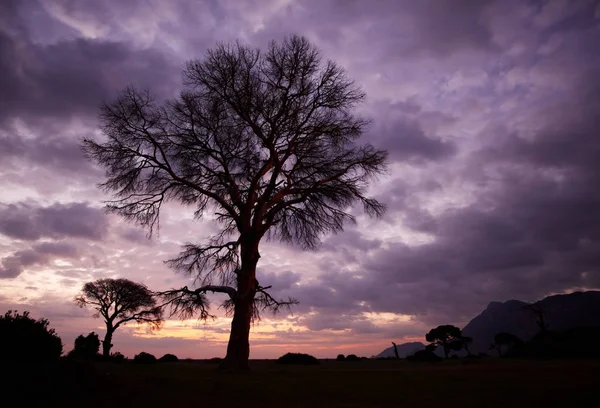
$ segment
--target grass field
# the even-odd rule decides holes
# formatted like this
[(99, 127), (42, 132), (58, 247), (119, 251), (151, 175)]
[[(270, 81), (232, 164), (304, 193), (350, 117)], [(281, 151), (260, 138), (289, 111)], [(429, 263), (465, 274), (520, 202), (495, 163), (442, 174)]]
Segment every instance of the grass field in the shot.
[(280, 366), (271, 361), (252, 361), (252, 372), (244, 374), (229, 374), (216, 372), (216, 365), (201, 361), (142, 365), (126, 362), (121, 364), (61, 362), (58, 366), (35, 367), (21, 364), (14, 367), (3, 365), (1, 383), (3, 399), (15, 397), (14, 401), (30, 402), (33, 406), (88, 407), (194, 407), (198, 406), (243, 407), (506, 407), (595, 407), (600, 393), (600, 360), (513, 361), (489, 358), (465, 363), (461, 361), (450, 361), (434, 364), (387, 360), (364, 360), (356, 362), (323, 361), (317, 366)]

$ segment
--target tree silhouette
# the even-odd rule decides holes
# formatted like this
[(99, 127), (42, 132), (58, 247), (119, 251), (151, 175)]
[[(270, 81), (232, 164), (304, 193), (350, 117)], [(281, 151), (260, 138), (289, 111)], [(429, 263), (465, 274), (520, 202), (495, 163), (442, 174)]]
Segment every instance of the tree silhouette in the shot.
[(95, 332), (91, 332), (86, 336), (80, 335), (75, 339), (74, 346), (72, 353), (73, 356), (86, 359), (94, 358), (98, 353), (101, 343), (98, 336)]
[(395, 357), (396, 359), (400, 359), (399, 354), (397, 348), (397, 346), (395, 342), (392, 342), (394, 350)]
[(63, 346), (60, 337), (56, 334), (55, 330), (49, 327), (49, 321), (43, 318), (36, 320), (30, 317), (30, 313), (26, 311), (21, 314), (16, 311), (10, 310), (3, 315), (0, 315), (0, 361), (25, 361), (32, 362), (49, 361), (58, 359), (62, 353)]
[(437, 346), (442, 346), (444, 351), (445, 357), (448, 358), (449, 351), (455, 348), (456, 346), (454, 342), (459, 341), (462, 336), (461, 331), (459, 328), (452, 325), (441, 325), (431, 330), (426, 335), (426, 340)]
[(539, 333), (542, 337), (546, 336), (547, 332), (548, 332), (548, 328), (547, 324), (545, 320), (545, 313), (543, 307), (538, 303), (528, 303), (523, 308), (530, 311), (535, 317), (537, 325), (539, 329)]
[(490, 349), (494, 348), (498, 351), (499, 357), (502, 357), (502, 348), (503, 346), (507, 348), (507, 352), (509, 352), (513, 346), (521, 343), (522, 342), (515, 334), (504, 332), (495, 334), (494, 341), (490, 347)]
[(141, 324), (147, 324), (154, 329), (159, 329), (163, 321), (163, 310), (157, 303), (153, 294), (145, 285), (125, 279), (100, 279), (93, 282), (88, 282), (83, 286), (81, 294), (75, 298), (75, 303), (82, 308), (90, 304), (98, 313), (93, 317), (103, 316), (106, 326), (106, 332), (103, 342), (103, 357), (110, 357), (110, 351), (112, 347), (112, 338), (115, 331), (122, 325), (132, 321)]
[(353, 110), (366, 96), (334, 61), (324, 62), (318, 50), (302, 37), (292, 36), (278, 43), (273, 41), (265, 52), (239, 43), (221, 44), (206, 52), (205, 59), (188, 62), (183, 72), (185, 89), (177, 99), (159, 106), (148, 93), (129, 88), (114, 102), (103, 107), (100, 119), (107, 142), (83, 139), (84, 150), (90, 158), (104, 167), (107, 179), (101, 186), (116, 198), (108, 204), (108, 209), (149, 228), (150, 236), (158, 226), (162, 203), (171, 200), (193, 206), (197, 219), (211, 212), (221, 231), (202, 244), (187, 243), (178, 257), (167, 262), (170, 267), (194, 277), (194, 287), (169, 290), (163, 294), (171, 306), (171, 312), (187, 317), (197, 314), (202, 318), (210, 317), (206, 292), (226, 293), (225, 310), (233, 316), (224, 366), (236, 370), (248, 369), (250, 324), (266, 309), (274, 311), (295, 303), (294, 299), (276, 300), (256, 278), (256, 267), (260, 257), (259, 246), (263, 238), (293, 243), (307, 249), (316, 248), (323, 233), (341, 232), (345, 221), (355, 222), (355, 218), (348, 208), (359, 202), (369, 216), (382, 216), (385, 206), (365, 194), (370, 181), (385, 171), (387, 153), (357, 142), (369, 121), (354, 114)]
[(472, 355), (469, 349), (469, 347), (473, 342), (473, 338), (466, 336), (462, 336), (460, 339), (462, 346), (462, 348), (464, 348), (468, 355), (469, 356), (471, 356)]

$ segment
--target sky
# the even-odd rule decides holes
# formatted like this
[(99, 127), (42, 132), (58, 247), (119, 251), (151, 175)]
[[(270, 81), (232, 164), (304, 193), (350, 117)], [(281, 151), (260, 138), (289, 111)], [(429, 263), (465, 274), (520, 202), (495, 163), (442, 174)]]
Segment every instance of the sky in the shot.
[[(48, 318), (69, 351), (77, 334), (104, 333), (102, 319), (93, 319), (93, 310), (77, 308), (72, 300), (84, 283), (100, 278), (124, 277), (159, 291), (190, 284), (189, 280), (163, 265), (187, 242), (201, 242), (216, 229), (210, 220), (193, 221), (193, 210), (171, 202), (162, 213), (160, 234), (147, 238), (146, 230), (103, 211), (103, 201), (111, 198), (96, 187), (105, 174), (81, 155), (80, 138), (101, 136), (97, 115), (102, 101), (111, 101), (127, 85), (150, 89), (158, 98), (174, 98), (182, 88), (180, 71), (186, 61), (200, 58), (218, 42), (239, 41), (261, 48), (292, 33), (306, 36), (327, 58), (339, 63), (367, 94), (367, 102), (357, 109), (373, 120), (362, 140), (390, 152), (390, 172), (371, 185), (371, 194), (389, 207), (380, 221), (362, 217), (342, 233), (326, 237), (314, 252), (275, 242), (263, 242), (257, 277), (263, 286), (272, 285), (275, 296), (296, 298), (300, 303), (287, 313), (268, 315), (251, 329), (251, 358), (275, 358), (289, 351), (310, 353), (318, 357), (335, 357), (338, 353), (371, 356), (390, 346), (390, 342), (423, 341), (425, 332), (440, 324), (464, 325), (492, 301), (519, 300), (534, 301), (551, 294), (600, 288), (600, 52), (600, 1), (584, 0), (247, 0), (103, 0), (0, 0), (0, 311), (29, 310), (34, 317)], [(230, 322), (217, 308), (222, 296), (214, 294), (215, 321), (169, 319), (159, 332), (129, 324), (115, 333), (113, 350), (131, 357), (141, 351), (193, 358), (224, 357)]]

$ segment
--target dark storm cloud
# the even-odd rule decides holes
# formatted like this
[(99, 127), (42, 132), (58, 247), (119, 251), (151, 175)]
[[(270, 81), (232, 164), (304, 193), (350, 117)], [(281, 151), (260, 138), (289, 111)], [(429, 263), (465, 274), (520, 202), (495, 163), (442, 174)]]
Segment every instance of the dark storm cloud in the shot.
[(91, 207), (86, 203), (75, 203), (63, 204), (59, 203), (44, 207), (26, 203), (17, 203), (6, 205), (0, 205), (0, 233), (8, 237), (28, 241), (33, 241), (42, 238), (82, 238), (92, 240), (101, 240), (108, 233), (108, 219), (100, 209)]
[[(0, 132), (0, 170), (9, 171), (20, 171), (37, 167), (42, 168), (47, 171), (63, 177), (81, 179), (86, 177), (98, 180), (101, 173), (91, 162), (84, 157), (78, 140), (55, 136), (43, 137), (39, 139), (24, 138), (15, 133), (8, 131)], [(46, 129), (53, 126), (49, 125)]]
[(385, 149), (389, 152), (391, 160), (398, 161), (410, 161), (423, 159), (428, 160), (438, 160), (450, 157), (456, 153), (457, 148), (452, 142), (440, 140), (434, 136), (430, 136), (426, 135), (417, 122), (399, 119), (377, 128), (373, 133), (372, 138), (379, 147)]
[(391, 54), (387, 57), (410, 57), (423, 54), (439, 56), (443, 57), (462, 50), (488, 50), (495, 49), (486, 16), (487, 7), (494, 1), (482, 0), (437, 1), (433, 0), (417, 1), (405, 0), (383, 0), (375, 2), (366, 2), (358, 0), (300, 0), (281, 10), (280, 15), (273, 19), (258, 34), (259, 41), (265, 42), (276, 36), (296, 30), (301, 31), (310, 21), (310, 30), (318, 35), (322, 41), (335, 43), (343, 39), (341, 27), (353, 29), (359, 28), (363, 29), (364, 39), (378, 49), (382, 46)]
[(21, 118), (30, 121), (45, 118), (63, 118), (87, 116), (95, 116), (102, 101), (111, 99), (123, 88), (131, 83), (141, 87), (152, 86), (153, 91), (162, 96), (172, 96), (172, 90), (168, 87), (179, 80), (178, 69), (168, 62), (162, 53), (151, 49), (144, 50), (136, 49), (125, 43), (78, 38), (62, 40), (56, 43), (44, 45), (32, 42), (28, 32), (23, 27), (23, 16), (13, 3), (12, 19), (3, 19), (6, 28), (0, 28), (0, 88), (3, 92), (0, 96), (0, 124), (8, 119)]
[(52, 259), (57, 257), (64, 258), (77, 258), (79, 253), (76, 247), (70, 244), (63, 242), (42, 242), (31, 247), (31, 248), (19, 251), (0, 260), (0, 279), (9, 279), (17, 277), (28, 267), (33, 265), (42, 266), (47, 265)]
[[(583, 17), (580, 10), (567, 18), (586, 19), (585, 24), (568, 26), (568, 33), (545, 33), (544, 37), (558, 35), (563, 45), (546, 58), (526, 62), (523, 76), (540, 81), (523, 95), (530, 104), (524, 114), (529, 119), (524, 128), (503, 125), (512, 123), (510, 117), (484, 129), (478, 137), (483, 146), (464, 158), (462, 167), (449, 167), (450, 171), (462, 177), (462, 182), (477, 187), (466, 204), (434, 214), (423, 208), (413, 196), (427, 191), (439, 194), (448, 187), (428, 177), (417, 183), (393, 179), (379, 198), (390, 206), (392, 215), (401, 213), (404, 226), (430, 235), (430, 242), (415, 246), (391, 241), (363, 256), (349, 258), (340, 251), (339, 258), (322, 260), (323, 274), (316, 280), (291, 288), (285, 293), (300, 300), (299, 310), (317, 312), (307, 323), (316, 330), (349, 327), (362, 321), (364, 312), (388, 312), (415, 315), (417, 320), (430, 324), (467, 321), (493, 300), (503, 301), (514, 298), (531, 301), (552, 293), (574, 288), (600, 288), (600, 173), (600, 140), (598, 136), (600, 103), (599, 56), (593, 52), (599, 32), (598, 25), (590, 22), (592, 15)], [(560, 79), (565, 90), (550, 97), (546, 93), (552, 84), (552, 75)], [(349, 259), (354, 265), (350, 273), (341, 273), (329, 267), (347, 264)], [(547, 15), (550, 27), (564, 26), (559, 17)], [(345, 316), (343, 324), (329, 318), (335, 314)], [(421, 111), (413, 106), (412, 113), (417, 115)]]
[[(98, 175), (80, 155), (75, 137), (64, 137), (61, 127), (70, 119), (95, 117), (99, 104), (130, 82), (149, 87), (161, 97), (180, 87), (178, 63), (169, 62), (166, 43), (178, 50), (181, 60), (201, 56), (206, 44), (240, 35), (246, 41), (260, 45), (294, 31), (308, 36), (324, 49), (324, 56), (340, 62), (367, 89), (373, 125), (364, 139), (389, 150), (395, 172), (377, 188), (378, 196), (389, 207), (380, 239), (374, 223), (362, 223), (342, 234), (327, 237), (307, 266), (298, 264), (293, 252), (278, 265), (260, 265), (258, 277), (262, 285), (272, 285), (274, 297), (292, 296), (302, 303), (293, 309), (297, 323), (315, 331), (348, 330), (357, 335), (391, 334), (364, 314), (382, 312), (415, 315), (415, 322), (398, 321), (398, 335), (423, 335), (422, 325), (461, 322), (473, 317), (492, 300), (531, 299), (577, 287), (600, 287), (600, 148), (598, 136), (600, 103), (597, 1), (573, 1), (383, 0), (379, 1), (305, 0), (293, 2), (271, 15), (276, 2), (246, 2), (156, 2), (153, 9), (140, 2), (54, 2), (76, 27), (103, 34), (103, 39), (78, 38), (83, 34), (33, 2), (0, 1), (0, 114), (0, 176), (14, 167), (54, 170), (59, 183), (66, 185), (64, 175)], [(0, 207), (0, 234), (22, 241), (22, 247), (1, 256), (0, 277), (14, 277), (31, 267), (47, 266), (55, 258), (77, 258), (78, 252), (42, 239), (82, 238), (99, 241), (107, 237), (108, 223), (101, 212), (83, 204), (65, 204), (43, 207), (21, 204)], [(118, 237), (136, 245), (146, 242), (142, 232), (125, 228), (115, 230)], [(76, 268), (56, 272), (68, 286), (87, 274)], [(34, 135), (18, 135), (13, 126), (16, 118), (23, 119)], [(175, 243), (186, 221), (171, 226)], [(293, 270), (315, 266), (305, 277)], [(412, 233), (427, 237), (417, 244)], [(102, 249), (110, 257), (110, 246)]]

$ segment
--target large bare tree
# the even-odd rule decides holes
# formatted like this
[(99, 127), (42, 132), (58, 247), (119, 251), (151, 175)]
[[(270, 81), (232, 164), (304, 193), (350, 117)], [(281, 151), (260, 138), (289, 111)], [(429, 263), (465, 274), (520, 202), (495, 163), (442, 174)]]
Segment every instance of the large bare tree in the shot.
[(256, 268), (260, 257), (259, 244), (263, 238), (293, 243), (308, 249), (317, 247), (321, 234), (341, 232), (345, 221), (355, 222), (350, 207), (359, 202), (369, 216), (381, 216), (386, 207), (366, 194), (369, 182), (386, 170), (386, 152), (357, 142), (369, 121), (355, 114), (354, 109), (366, 96), (336, 63), (323, 60), (318, 50), (302, 37), (292, 36), (280, 42), (274, 42), (264, 51), (238, 43), (220, 44), (208, 51), (203, 59), (188, 62), (183, 72), (185, 89), (177, 99), (158, 105), (149, 93), (129, 88), (115, 101), (103, 107), (101, 117), (105, 141), (83, 139), (84, 150), (90, 158), (104, 167), (107, 179), (101, 186), (116, 197), (107, 204), (109, 209), (148, 228), (151, 234), (158, 225), (161, 205), (169, 199), (193, 206), (197, 217), (210, 213), (221, 226), (220, 232), (203, 244), (187, 243), (178, 257), (167, 261), (171, 267), (195, 277), (195, 287), (176, 289), (164, 293), (176, 312), (186, 316), (199, 313), (201, 318), (209, 316), (206, 292), (218, 292), (228, 294), (224, 306), (234, 315), (224, 366), (236, 370), (248, 369), (250, 325), (262, 310), (279, 308), (294, 303), (293, 299), (277, 300), (257, 281)]
[(145, 285), (125, 279), (100, 279), (93, 282), (89, 282), (84, 285), (80, 293), (75, 299), (75, 303), (81, 307), (92, 306), (97, 312), (96, 317), (102, 316), (106, 325), (106, 332), (103, 342), (103, 356), (108, 357), (113, 346), (112, 341), (113, 334), (120, 326), (129, 322), (135, 322), (141, 324), (147, 324), (154, 328), (160, 328), (163, 321), (163, 308), (159, 305), (153, 293)]

